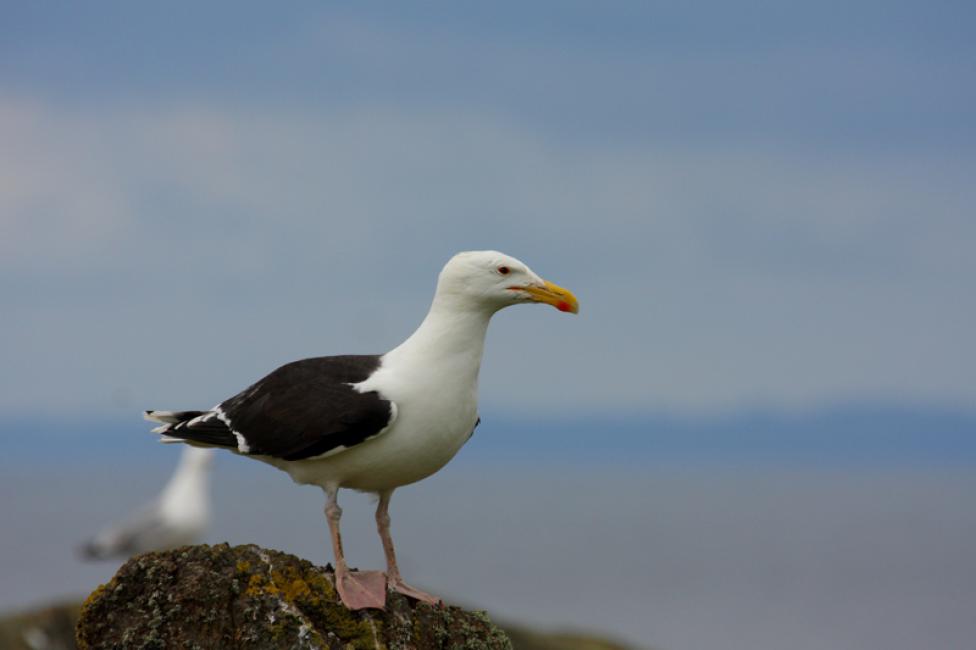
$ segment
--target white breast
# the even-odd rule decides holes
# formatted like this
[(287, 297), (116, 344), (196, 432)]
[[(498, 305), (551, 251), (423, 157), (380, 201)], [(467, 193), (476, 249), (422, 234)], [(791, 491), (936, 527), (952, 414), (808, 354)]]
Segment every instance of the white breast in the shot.
[(436, 301), (421, 326), (402, 344), (382, 357), (380, 368), (366, 380), (353, 386), (361, 392), (375, 391), (396, 404), (396, 418), (387, 430), (374, 438), (347, 450), (319, 459), (294, 462), (267, 460), (288, 472), (296, 482), (326, 486), (331, 485), (367, 491), (383, 491), (421, 480), (443, 467), (467, 441), (477, 422), (477, 398), (478, 376), (491, 310), (447, 308)]

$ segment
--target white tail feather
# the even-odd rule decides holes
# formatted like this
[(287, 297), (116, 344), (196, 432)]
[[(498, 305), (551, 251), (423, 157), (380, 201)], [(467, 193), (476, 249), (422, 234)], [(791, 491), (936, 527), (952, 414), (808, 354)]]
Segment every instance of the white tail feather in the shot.
[(145, 411), (143, 417), (149, 421), (165, 424), (177, 424), (180, 420), (175, 415), (174, 411), (163, 411), (158, 410), (154, 411)]

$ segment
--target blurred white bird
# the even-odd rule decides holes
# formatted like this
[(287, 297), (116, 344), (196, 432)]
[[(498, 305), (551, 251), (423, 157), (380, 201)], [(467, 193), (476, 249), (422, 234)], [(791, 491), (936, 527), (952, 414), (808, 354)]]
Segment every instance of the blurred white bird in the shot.
[(187, 446), (182, 454), (177, 468), (157, 499), (138, 510), (121, 523), (108, 527), (81, 546), (80, 553), (85, 559), (96, 560), (130, 556), (147, 551), (166, 549), (199, 542), (209, 523), (210, 511), (210, 501), (208, 476), (213, 454), (212, 450)]

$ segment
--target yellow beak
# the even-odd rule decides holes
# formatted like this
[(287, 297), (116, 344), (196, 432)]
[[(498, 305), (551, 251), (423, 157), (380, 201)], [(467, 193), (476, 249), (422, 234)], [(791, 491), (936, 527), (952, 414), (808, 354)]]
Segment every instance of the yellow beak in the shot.
[(549, 304), (564, 312), (578, 313), (579, 308), (577, 298), (572, 292), (553, 283), (544, 280), (544, 287), (534, 286), (512, 287), (512, 289), (522, 291), (528, 294), (533, 301)]

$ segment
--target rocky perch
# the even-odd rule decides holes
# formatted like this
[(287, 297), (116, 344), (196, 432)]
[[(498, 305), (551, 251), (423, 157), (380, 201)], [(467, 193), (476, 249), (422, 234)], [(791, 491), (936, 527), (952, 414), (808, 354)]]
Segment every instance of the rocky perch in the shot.
[(512, 649), (509, 638), (481, 612), (471, 612), (455, 607), (433, 607), (390, 592), (385, 610), (348, 611), (340, 602), (334, 588), (333, 573), (296, 557), (251, 545), (231, 547), (225, 544), (213, 546), (195, 546), (134, 557), (122, 566), (110, 582), (97, 588), (84, 603), (76, 632), (79, 649), (123, 648), (164, 649), (244, 648), (415, 649)]

